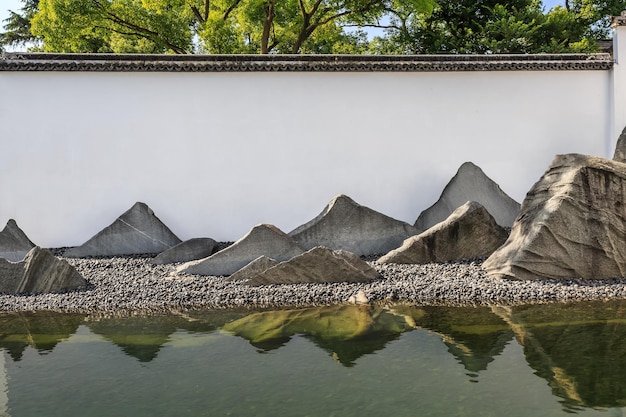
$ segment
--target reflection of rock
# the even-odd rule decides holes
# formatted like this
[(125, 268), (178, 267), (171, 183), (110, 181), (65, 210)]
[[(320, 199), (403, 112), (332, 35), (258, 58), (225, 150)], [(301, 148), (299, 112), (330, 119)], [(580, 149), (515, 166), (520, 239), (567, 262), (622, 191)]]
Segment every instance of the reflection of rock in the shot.
[(323, 246), (335, 250), (346, 250), (360, 256), (385, 253), (399, 246), (404, 239), (417, 233), (417, 230), (407, 223), (402, 222), (360, 205), (345, 195), (339, 195), (332, 200), (317, 217), (289, 233), (303, 248), (307, 250), (317, 246)]
[(41, 353), (51, 352), (59, 342), (67, 339), (76, 332), (79, 326), (84, 321), (84, 315), (63, 313), (45, 312), (33, 312), (29, 313), (0, 313), (0, 348), (5, 349), (14, 361), (19, 361), (25, 349), (29, 346)]
[(246, 284), (253, 285), (307, 283), (352, 282), (369, 282), (380, 277), (379, 273), (367, 263), (354, 254), (343, 250), (334, 251), (323, 247), (316, 247), (287, 261), (282, 262), (251, 278)]
[(458, 208), (446, 219), (418, 235), (410, 237), (404, 241), (401, 247), (393, 250), (379, 259), (379, 263), (422, 263), (452, 261), (485, 257), (488, 256), (506, 240), (507, 234), (505, 230), (499, 226), (485, 208), (476, 202), (468, 202)]
[(443, 341), (448, 347), (448, 351), (460, 361), (469, 372), (477, 372), (486, 370), (489, 363), (504, 350), (505, 346), (513, 335), (508, 325), (499, 317), (494, 314), (486, 307), (459, 307), (455, 308), (426, 306), (420, 307), (412, 307), (398, 306), (393, 309), (397, 314), (401, 314), (412, 318), (416, 326), (427, 329), (441, 335)]
[(34, 247), (21, 262), (13, 263), (0, 258), (0, 293), (18, 294), (27, 293), (47, 293), (82, 288), (87, 284), (83, 277), (67, 261), (57, 258), (48, 250)]
[(93, 316), (87, 321), (87, 325), (92, 332), (100, 335), (121, 348), (124, 353), (137, 359), (141, 362), (149, 362), (156, 358), (163, 345), (169, 341), (172, 334), (180, 328), (192, 332), (208, 332), (216, 330), (227, 322), (243, 317), (246, 314), (235, 310), (192, 310), (183, 312), (173, 312), (166, 314), (140, 316), (142, 315), (133, 315), (114, 317), (101, 317)]
[(293, 239), (273, 225), (262, 224), (254, 227), (246, 235), (230, 246), (204, 259), (188, 262), (180, 266), (177, 271), (183, 273), (205, 275), (230, 275), (242, 268), (260, 256), (265, 256), (280, 261), (287, 260), (304, 252)]
[(415, 224), (419, 230), (425, 230), (444, 220), (456, 209), (468, 201), (476, 201), (486, 208), (500, 226), (505, 227), (510, 227), (517, 216), (520, 206), (516, 201), (511, 198), (477, 166), (470, 162), (464, 162), (456, 174), (445, 187), (438, 201), (420, 214)]
[(593, 302), (574, 304), (534, 305), (511, 307), (494, 307), (494, 311), (508, 322), (513, 330), (518, 341), (523, 346), (526, 360), (539, 376), (547, 380), (554, 394), (564, 399), (567, 407), (583, 406), (598, 408), (626, 407), (626, 343), (626, 301), (622, 300), (608, 303), (602, 302)]
[(345, 305), (326, 306), (299, 310), (288, 310), (254, 313), (239, 320), (226, 324), (223, 329), (243, 338), (259, 349), (268, 350), (279, 348), (285, 344), (296, 334), (304, 335), (344, 365), (351, 366), (360, 356), (382, 349), (389, 341), (394, 340), (402, 333), (412, 328), (402, 316), (395, 315), (380, 307)]
[(5, 227), (0, 233), (0, 257), (12, 262), (18, 262), (24, 259), (26, 255), (35, 245), (18, 226), (14, 220), (10, 218)]
[(141, 254), (150, 254), (159, 253), (181, 243), (180, 239), (165, 225), (161, 221), (145, 203), (137, 202), (110, 225), (95, 235), (81, 246), (67, 250), (64, 256), (71, 257), (106, 256)]
[(193, 238), (195, 239), (190, 239), (162, 252), (151, 261), (152, 264), (161, 264), (182, 262), (186, 262), (205, 258), (213, 254), (217, 249), (217, 242), (210, 238)]
[(623, 239), (626, 234), (626, 213), (623, 208), (626, 197), (626, 164), (601, 158), (574, 154), (557, 156), (541, 179), (528, 192), (508, 240), (482, 264), (490, 276), (523, 279), (552, 278), (573, 278), (600, 279), (626, 276), (626, 246)]

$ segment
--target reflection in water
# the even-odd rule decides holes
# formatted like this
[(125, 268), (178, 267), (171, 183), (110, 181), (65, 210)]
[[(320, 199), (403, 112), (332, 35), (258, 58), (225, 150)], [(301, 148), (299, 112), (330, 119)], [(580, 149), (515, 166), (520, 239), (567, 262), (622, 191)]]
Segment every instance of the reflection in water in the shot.
[(449, 351), (465, 368), (468, 372), (475, 373), (486, 370), (489, 363), (502, 352), (507, 343), (511, 340), (513, 334), (506, 322), (496, 315), (492, 313), (489, 307), (460, 307), (456, 308), (440, 307), (423, 307), (419, 308), (399, 306), (393, 310), (412, 318), (416, 326), (435, 332), (441, 336)]
[(162, 315), (118, 317), (95, 317), (88, 320), (87, 325), (92, 332), (101, 336), (118, 346), (128, 355), (136, 358), (141, 362), (149, 362), (156, 358), (159, 351), (170, 339), (171, 335), (179, 329), (195, 332), (210, 332), (216, 330), (226, 323), (240, 317), (246, 313), (233, 310), (210, 310), (208, 311), (195, 311), (184, 313), (173, 313), (166, 315)]
[(0, 314), (0, 348), (4, 348), (15, 361), (19, 361), (28, 345), (42, 354), (52, 351), (58, 343), (69, 338), (84, 320), (85, 315), (73, 314), (51, 313), (12, 313)]
[(510, 324), (519, 343), (523, 346), (526, 360), (539, 376), (547, 380), (554, 394), (563, 399), (564, 405), (573, 409), (577, 406), (600, 408), (626, 407), (626, 301), (616, 301), (609, 303), (597, 302), (562, 305), (561, 304), (498, 308), (493, 309)]
[[(234, 341), (244, 339), (243, 347), (250, 351), (248, 342), (262, 352), (272, 351), (287, 345), (293, 349), (303, 349), (302, 345), (294, 341), (296, 335), (307, 339), (353, 372), (372, 366), (373, 358), (383, 354), (387, 347), (402, 345), (403, 335), (409, 332), (437, 335), (445, 346), (441, 352), (461, 364), (473, 382), (480, 373), (482, 382), (473, 386), (489, 385), (487, 379), (495, 377), (488, 370), (497, 357), (503, 355), (509, 345), (522, 346), (525, 361), (535, 374), (547, 382), (554, 396), (558, 397), (567, 411), (581, 411), (580, 407), (599, 408), (626, 407), (626, 300), (607, 303), (558, 304), (509, 307), (464, 308), (395, 306), (391, 307), (343, 305), (304, 309), (255, 312), (246, 310), (208, 310), (177, 312), (153, 316), (110, 317), (102, 316), (52, 313), (0, 313), (0, 417), (5, 413), (7, 385), (11, 385), (11, 375), (5, 376), (5, 360), (21, 363), (35, 358), (24, 354), (28, 346), (37, 352), (37, 360), (46, 361), (42, 356), (71, 343), (63, 343), (78, 331), (99, 335), (98, 343), (111, 342), (127, 356), (145, 364), (152, 361), (156, 371), (162, 351), (182, 338), (211, 334)], [(408, 348), (402, 357), (393, 359), (411, 363), (430, 353), (421, 351), (419, 343)], [(71, 347), (86, 357), (93, 349), (76, 344)], [(295, 354), (287, 349), (280, 349), (282, 361)], [(253, 352), (251, 361), (262, 363), (263, 359)], [(372, 371), (385, 373), (385, 365)], [(227, 351), (233, 355), (249, 353)], [(433, 371), (431, 378), (437, 377), (439, 371)], [(214, 333), (221, 328), (229, 333)], [(366, 360), (359, 359), (374, 353)], [(386, 378), (395, 378), (392, 372)]]
[(255, 313), (225, 325), (223, 329), (247, 340), (254, 346), (263, 351), (276, 349), (284, 345), (296, 334), (305, 336), (318, 346), (331, 354), (334, 359), (345, 366), (352, 366), (359, 357), (383, 349), (388, 342), (396, 339), (403, 332), (412, 329), (403, 316), (399, 316), (384, 308), (365, 305), (337, 305), (333, 306), (293, 310), (285, 310)]

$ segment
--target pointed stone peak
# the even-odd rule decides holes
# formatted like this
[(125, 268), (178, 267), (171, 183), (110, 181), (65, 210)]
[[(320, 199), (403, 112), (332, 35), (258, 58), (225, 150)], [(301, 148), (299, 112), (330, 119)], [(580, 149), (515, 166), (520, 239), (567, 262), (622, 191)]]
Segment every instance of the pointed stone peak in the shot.
[(220, 276), (231, 275), (261, 256), (265, 256), (280, 261), (287, 260), (304, 252), (295, 240), (275, 226), (268, 224), (261, 224), (254, 227), (245, 235), (230, 246), (206, 258), (196, 261), (191, 261), (180, 266), (176, 271), (191, 274)]
[(507, 195), (492, 179), (487, 176), (481, 168), (471, 162), (465, 162), (459, 168), (456, 174), (445, 187), (438, 201), (420, 214), (415, 224), (416, 229), (424, 231), (447, 218), (454, 210), (469, 201), (476, 201), (486, 208), (500, 226), (505, 227), (511, 227), (519, 211), (520, 204)]
[(178, 245), (181, 241), (154, 213), (146, 203), (138, 202), (116, 219), (111, 225), (104, 229), (80, 246), (66, 251), (65, 256), (72, 257), (125, 255), (151, 253), (159, 253)]
[(370, 255), (384, 253), (399, 246), (405, 238), (417, 233), (416, 229), (407, 223), (397, 220), (357, 203), (348, 196), (341, 194), (334, 197), (318, 216), (288, 233), (306, 250), (321, 246), (336, 250), (343, 249), (359, 255)]
[(14, 219), (9, 219), (4, 229), (0, 232), (0, 236), (9, 237), (16, 242), (22, 243), (32, 248), (36, 246), (19, 227)]
[(10, 219), (7, 223), (5, 227), (0, 233), (0, 257), (8, 260), (12, 262), (18, 262), (24, 259), (24, 258), (29, 251), (36, 246), (19, 227), (14, 219)]

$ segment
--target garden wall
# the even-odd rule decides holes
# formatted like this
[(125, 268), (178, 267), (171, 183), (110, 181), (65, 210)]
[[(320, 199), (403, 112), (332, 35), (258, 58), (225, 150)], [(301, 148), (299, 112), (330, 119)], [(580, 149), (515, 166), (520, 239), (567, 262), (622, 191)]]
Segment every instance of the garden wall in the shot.
[(205, 236), (220, 240), (236, 240), (257, 223), (272, 223), (287, 232), (317, 215), (334, 195), (344, 193), (363, 205), (413, 224), (420, 212), (434, 203), (459, 166), (467, 160), (477, 164), (510, 195), (520, 202), (533, 183), (539, 179), (555, 154), (572, 152), (611, 157), (615, 140), (624, 124), (619, 101), (613, 94), (615, 68), (609, 55), (411, 57), (251, 56), (242, 57), (106, 56), (12, 54), (0, 59), (0, 224), (13, 217), (34, 243), (49, 247), (81, 244), (138, 201), (144, 201), (182, 239)]

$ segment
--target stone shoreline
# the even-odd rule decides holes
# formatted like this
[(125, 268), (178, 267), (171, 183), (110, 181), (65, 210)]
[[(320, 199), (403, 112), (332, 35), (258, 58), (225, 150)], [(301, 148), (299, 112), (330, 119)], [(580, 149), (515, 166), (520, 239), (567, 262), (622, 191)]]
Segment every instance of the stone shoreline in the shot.
[(367, 283), (296, 284), (253, 287), (240, 282), (231, 282), (222, 277), (187, 275), (175, 275), (176, 264), (150, 265), (151, 256), (134, 256), (85, 259), (66, 258), (90, 283), (87, 289), (55, 294), (23, 295), (0, 295), (0, 312), (43, 310), (86, 313), (124, 311), (164, 311), (172, 309), (199, 308), (221, 309), (228, 308), (289, 308), (315, 306), (348, 302), (349, 298), (362, 290), (372, 303), (395, 303), (400, 302), (422, 305), (466, 306), (471, 305), (515, 305), (537, 303), (619, 299), (626, 299), (626, 279), (600, 280), (553, 280), (519, 281), (499, 280), (488, 278), (479, 261), (419, 265), (377, 264), (374, 257), (367, 259), (382, 275), (382, 279)]

